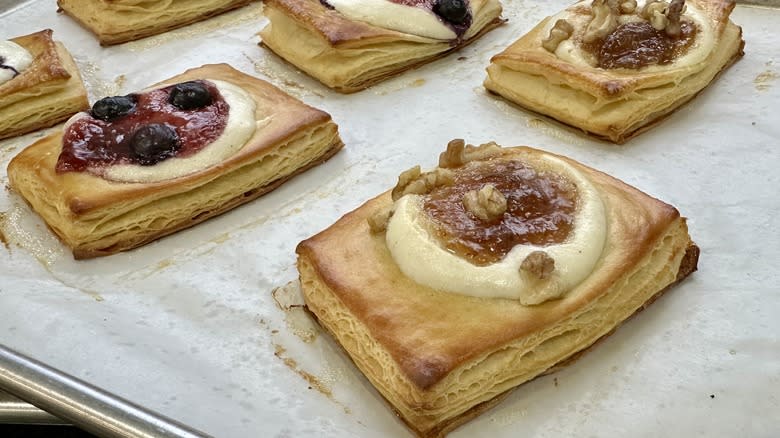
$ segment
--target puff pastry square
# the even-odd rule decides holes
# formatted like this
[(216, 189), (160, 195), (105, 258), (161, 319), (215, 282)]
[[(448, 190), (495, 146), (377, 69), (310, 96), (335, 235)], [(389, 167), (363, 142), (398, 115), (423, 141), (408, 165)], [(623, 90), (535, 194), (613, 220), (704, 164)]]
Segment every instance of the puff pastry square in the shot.
[(471, 2), (479, 11), (470, 28), (462, 40), (454, 42), (427, 38), (382, 28), (363, 22), (350, 20), (338, 12), (328, 8), (317, 0), (268, 0), (265, 4), (265, 14), (270, 22), (260, 33), (262, 44), (290, 63), (337, 91), (347, 93), (359, 91), (399, 73), (432, 61), (462, 47), (504, 22), (499, 17), (502, 10), (499, 0), (472, 0)]
[[(509, 390), (570, 361), (696, 269), (699, 251), (688, 235), (686, 221), (676, 209), (616, 179), (564, 157), (555, 156), (579, 170), (596, 188), (605, 206), (607, 231), (604, 249), (591, 273), (562, 298), (527, 307), (512, 299), (485, 298), (449, 293), (423, 286), (402, 273), (389, 250), (383, 233), (372, 232), (367, 219), (392, 207), (391, 192), (383, 193), (342, 217), (332, 226), (299, 244), (297, 251), (301, 284), (308, 308), (348, 353), (353, 361), (409, 427), (422, 437), (439, 437), (496, 404)], [(524, 160), (550, 154), (527, 147), (505, 148), (501, 159)]]
[(259, 123), (253, 135), (238, 152), (218, 164), (187, 175), (154, 183), (127, 183), (111, 181), (86, 172), (57, 173), (55, 168), (61, 149), (62, 132), (55, 133), (26, 148), (9, 163), (8, 172), (11, 188), (23, 196), (48, 225), (71, 250), (77, 259), (108, 255), (140, 246), (161, 237), (191, 226), (252, 200), (274, 189), (293, 176), (328, 159), (343, 147), (336, 125), (327, 113), (308, 106), (266, 82), (240, 72), (225, 64), (217, 64), (192, 69), (161, 84), (171, 84), (204, 78), (225, 81), (243, 88), (256, 102), (255, 120)]
[[(647, 66), (638, 69), (626, 68), (600, 68), (584, 61), (573, 51), (576, 61), (558, 56), (571, 50), (571, 46), (559, 46), (554, 53), (543, 48), (542, 41), (547, 39), (554, 24), (560, 19), (574, 19), (574, 31), (570, 39), (578, 47), (586, 29), (582, 20), (592, 16), (589, 1), (580, 2), (552, 17), (548, 17), (502, 52), (493, 57), (487, 70), (488, 76), (484, 84), (487, 89), (518, 105), (548, 116), (598, 137), (619, 144), (648, 129), (695, 96), (712, 82), (718, 74), (742, 56), (744, 44), (741, 28), (730, 21), (729, 16), (735, 6), (734, 0), (686, 0), (687, 14), (698, 9), (701, 22), (690, 52), (699, 47), (708, 47), (708, 51), (696, 56), (682, 56), (668, 64)], [(647, 2), (639, 0), (637, 11)]]
[(123, 43), (166, 32), (173, 29), (194, 23), (249, 4), (253, 0), (58, 0), (57, 3), (61, 11), (70, 16), (97, 36), (101, 45), (107, 46)]
[(19, 75), (0, 85), (0, 139), (11, 137), (55, 125), (76, 113), (89, 107), (87, 96), (78, 68), (64, 45), (52, 39), (52, 30), (48, 29), (10, 40), (26, 49), (33, 57), (33, 63)]

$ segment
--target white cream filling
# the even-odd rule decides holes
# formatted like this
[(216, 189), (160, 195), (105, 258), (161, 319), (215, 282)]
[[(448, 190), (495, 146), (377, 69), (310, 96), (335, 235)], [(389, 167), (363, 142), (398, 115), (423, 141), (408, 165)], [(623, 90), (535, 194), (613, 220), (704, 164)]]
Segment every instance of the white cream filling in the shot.
[[(387, 0), (327, 0), (327, 2), (339, 12), (352, 20), (365, 22), (382, 28), (394, 30), (413, 35), (442, 40), (451, 40), (457, 37), (456, 33), (449, 27), (435, 14), (431, 11), (426, 9), (394, 3)], [(476, 12), (471, 10), (473, 16)]]
[[(229, 106), (229, 112), (226, 125), (223, 132), (218, 138), (195, 153), (186, 157), (171, 157), (153, 165), (145, 166), (134, 164), (118, 164), (101, 168), (92, 169), (92, 173), (101, 174), (106, 179), (123, 182), (156, 182), (176, 178), (199, 171), (219, 163), (238, 152), (252, 136), (257, 128), (258, 123), (255, 119), (256, 104), (249, 94), (241, 88), (229, 82), (207, 79), (215, 85)], [(87, 115), (80, 113), (73, 116), (65, 125), (65, 130), (76, 120)]]
[[(406, 195), (396, 201), (395, 210), (387, 226), (386, 242), (394, 260), (404, 274), (418, 283), (441, 291), (487, 298), (506, 298), (519, 300), (523, 305), (533, 305), (561, 297), (589, 275), (599, 259), (605, 243), (607, 228), (604, 206), (595, 187), (579, 172), (570, 165), (557, 158), (546, 156), (533, 166), (538, 170), (549, 170), (566, 176), (577, 188), (579, 200), (572, 231), (565, 242), (549, 246), (517, 245), (501, 261), (485, 266), (477, 266), (443, 248), (435, 237), (431, 236), (426, 225), (427, 218), (422, 206), (422, 197), (418, 195)], [(530, 253), (538, 250), (546, 252), (555, 261), (555, 268), (550, 278), (542, 280), (520, 270), (520, 265)]]
[[(714, 48), (715, 44), (714, 32), (707, 14), (691, 2), (686, 2), (686, 11), (682, 16), (694, 22), (698, 28), (695, 40), (685, 53), (669, 64), (665, 65), (651, 65), (638, 69), (643, 72), (654, 72), (687, 66), (693, 66), (705, 60), (710, 54)], [(574, 42), (574, 38), (570, 38), (561, 42), (555, 52), (559, 58), (574, 65), (595, 67), (596, 62), (594, 57), (582, 49)], [(578, 3), (552, 17), (548, 22), (542, 33), (543, 39), (547, 37), (550, 31), (558, 19), (568, 19), (575, 28), (575, 35), (581, 35), (587, 26), (589, 17), (577, 14), (573, 14), (570, 10), (577, 8), (590, 7), (591, 1), (586, 0)], [(644, 20), (637, 15), (646, 4), (646, 0), (637, 0), (636, 13), (621, 15), (618, 20), (619, 24), (624, 24), (628, 22)]]
[(0, 85), (14, 78), (17, 74), (20, 74), (32, 64), (33, 60), (33, 56), (23, 47), (11, 41), (0, 41), (0, 64), (12, 68), (0, 68)]

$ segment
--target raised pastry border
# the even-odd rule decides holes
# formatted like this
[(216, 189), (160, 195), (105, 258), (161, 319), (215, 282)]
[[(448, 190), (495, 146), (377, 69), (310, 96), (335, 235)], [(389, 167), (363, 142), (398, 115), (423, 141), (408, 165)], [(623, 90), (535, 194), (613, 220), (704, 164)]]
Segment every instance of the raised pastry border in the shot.
[[(212, 78), (234, 83), (248, 92), (257, 101), (256, 118), (259, 125), (254, 135), (238, 153), (221, 163), (186, 176), (154, 183), (126, 183), (110, 181), (85, 172), (69, 172), (58, 174), (54, 169), (61, 147), (61, 130), (40, 140), (24, 150), (12, 160), (8, 167), (9, 181), (12, 188), (21, 194), (57, 235), (72, 249), (76, 259), (107, 255), (136, 247), (195, 224), (250, 201), (275, 188), (294, 175), (329, 158), (343, 147), (336, 125), (327, 113), (308, 106), (266, 82), (240, 72), (225, 64), (217, 64), (191, 69), (158, 85), (169, 84), (202, 78)], [(285, 154), (296, 157), (292, 162), (284, 160)]]

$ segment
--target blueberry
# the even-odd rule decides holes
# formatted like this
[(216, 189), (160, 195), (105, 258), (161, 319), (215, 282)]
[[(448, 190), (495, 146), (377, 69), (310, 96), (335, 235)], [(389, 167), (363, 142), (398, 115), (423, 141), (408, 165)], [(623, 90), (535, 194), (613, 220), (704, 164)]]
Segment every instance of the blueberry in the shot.
[(138, 161), (140, 165), (153, 165), (161, 161), (174, 155), (176, 151), (180, 146), (179, 138), (174, 129), (164, 124), (150, 124), (140, 128), (134, 132), (129, 141), (132, 157)]
[(200, 108), (208, 105), (212, 103), (213, 99), (208, 89), (200, 82), (191, 81), (189, 82), (179, 83), (172, 88), (169, 98), (169, 102), (178, 108), (184, 110), (190, 110)]
[(92, 107), (91, 112), (92, 117), (105, 121), (112, 121), (129, 113), (135, 108), (136, 104), (135, 97), (131, 95), (126, 96), (120, 96), (106, 97), (97, 101)]
[(437, 0), (433, 7), (433, 12), (438, 15), (447, 22), (458, 25), (463, 24), (467, 21), (469, 15), (469, 11), (466, 0)]

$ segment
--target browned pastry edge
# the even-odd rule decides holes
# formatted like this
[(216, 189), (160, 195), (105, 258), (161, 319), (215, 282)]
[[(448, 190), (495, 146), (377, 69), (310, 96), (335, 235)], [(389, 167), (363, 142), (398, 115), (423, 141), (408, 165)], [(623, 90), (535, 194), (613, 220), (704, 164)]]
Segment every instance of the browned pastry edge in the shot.
[[(413, 424), (407, 422), (404, 418), (394, 407), (390, 401), (386, 399), (382, 393), (374, 388), (375, 393), (380, 395), (385, 402), (401, 421), (420, 438), (442, 438), (455, 429), (497, 405), (513, 391), (540, 377), (548, 375), (574, 363), (611, 335), (621, 326), (638, 314), (687, 277), (697, 270), (698, 259), (700, 254), (700, 248), (691, 241), (680, 263), (675, 281), (666, 286), (651, 297), (631, 315), (619, 323), (611, 330), (587, 346), (555, 364), (536, 377), (495, 396), (491, 399), (476, 405), (458, 416), (446, 420), (427, 432), (416, 429)], [(317, 321), (318, 325), (331, 336), (332, 340), (352, 363), (355, 368), (359, 370), (350, 355), (336, 339), (335, 335), (326, 327), (320, 323), (315, 313), (308, 309), (308, 306), (304, 306), (310, 316)]]
[[(345, 94), (351, 94), (363, 90), (383, 81), (407, 71), (415, 69), (444, 57), (455, 51), (467, 46), (488, 32), (504, 24), (508, 20), (498, 17), (493, 20), (482, 28), (477, 34), (467, 40), (463, 40), (458, 44), (445, 51), (423, 59), (413, 63), (401, 66), (397, 69), (365, 80), (358, 85), (351, 86), (332, 87), (333, 90)], [(261, 41), (259, 45), (267, 49), (281, 60), (297, 69), (300, 69), (294, 64), (275, 52), (272, 48)]]
[(288, 175), (270, 182), (264, 186), (253, 189), (237, 197), (227, 201), (216, 209), (199, 213), (197, 216), (188, 219), (172, 227), (150, 235), (144, 235), (142, 239), (135, 241), (128, 241), (107, 248), (95, 249), (73, 248), (73, 254), (75, 259), (79, 260), (110, 255), (139, 247), (165, 236), (169, 235), (198, 224), (206, 220), (231, 210), (236, 207), (249, 202), (277, 188), (284, 183), (295, 176), (326, 161), (340, 151), (344, 145), (339, 136), (331, 143), (325, 153), (318, 158)]
[[(577, 132), (581, 132), (589, 137), (603, 142), (623, 145), (629, 140), (659, 124), (675, 112), (685, 106), (701, 93), (710, 87), (705, 87), (680, 102), (658, 113), (653, 114), (649, 117), (650, 121), (633, 131), (629, 132), (617, 137), (612, 137), (591, 132), (577, 126), (562, 121), (550, 116), (537, 112), (532, 109), (512, 101), (491, 90), (486, 88), (489, 93), (516, 108), (533, 113), (534, 115), (543, 117), (545, 120), (571, 128)], [(745, 42), (742, 38), (742, 30), (740, 26), (740, 31), (739, 35), (741, 42), (739, 49), (729, 61), (723, 65), (721, 69), (713, 78), (710, 83), (714, 82), (731, 66), (744, 56), (744, 48)]]
[(101, 46), (108, 46), (120, 44), (164, 33), (179, 28), (201, 21), (205, 20), (237, 8), (243, 7), (251, 3), (254, 0), (248, 0), (238, 3), (229, 5), (223, 8), (212, 10), (188, 20), (173, 23), (156, 28), (150, 28), (146, 31), (137, 34), (135, 30), (109, 35), (99, 35), (83, 21), (80, 18), (63, 7), (60, 0), (57, 1), (58, 8), (57, 12), (62, 12), (69, 16), (81, 26), (88, 30), (97, 36)]

